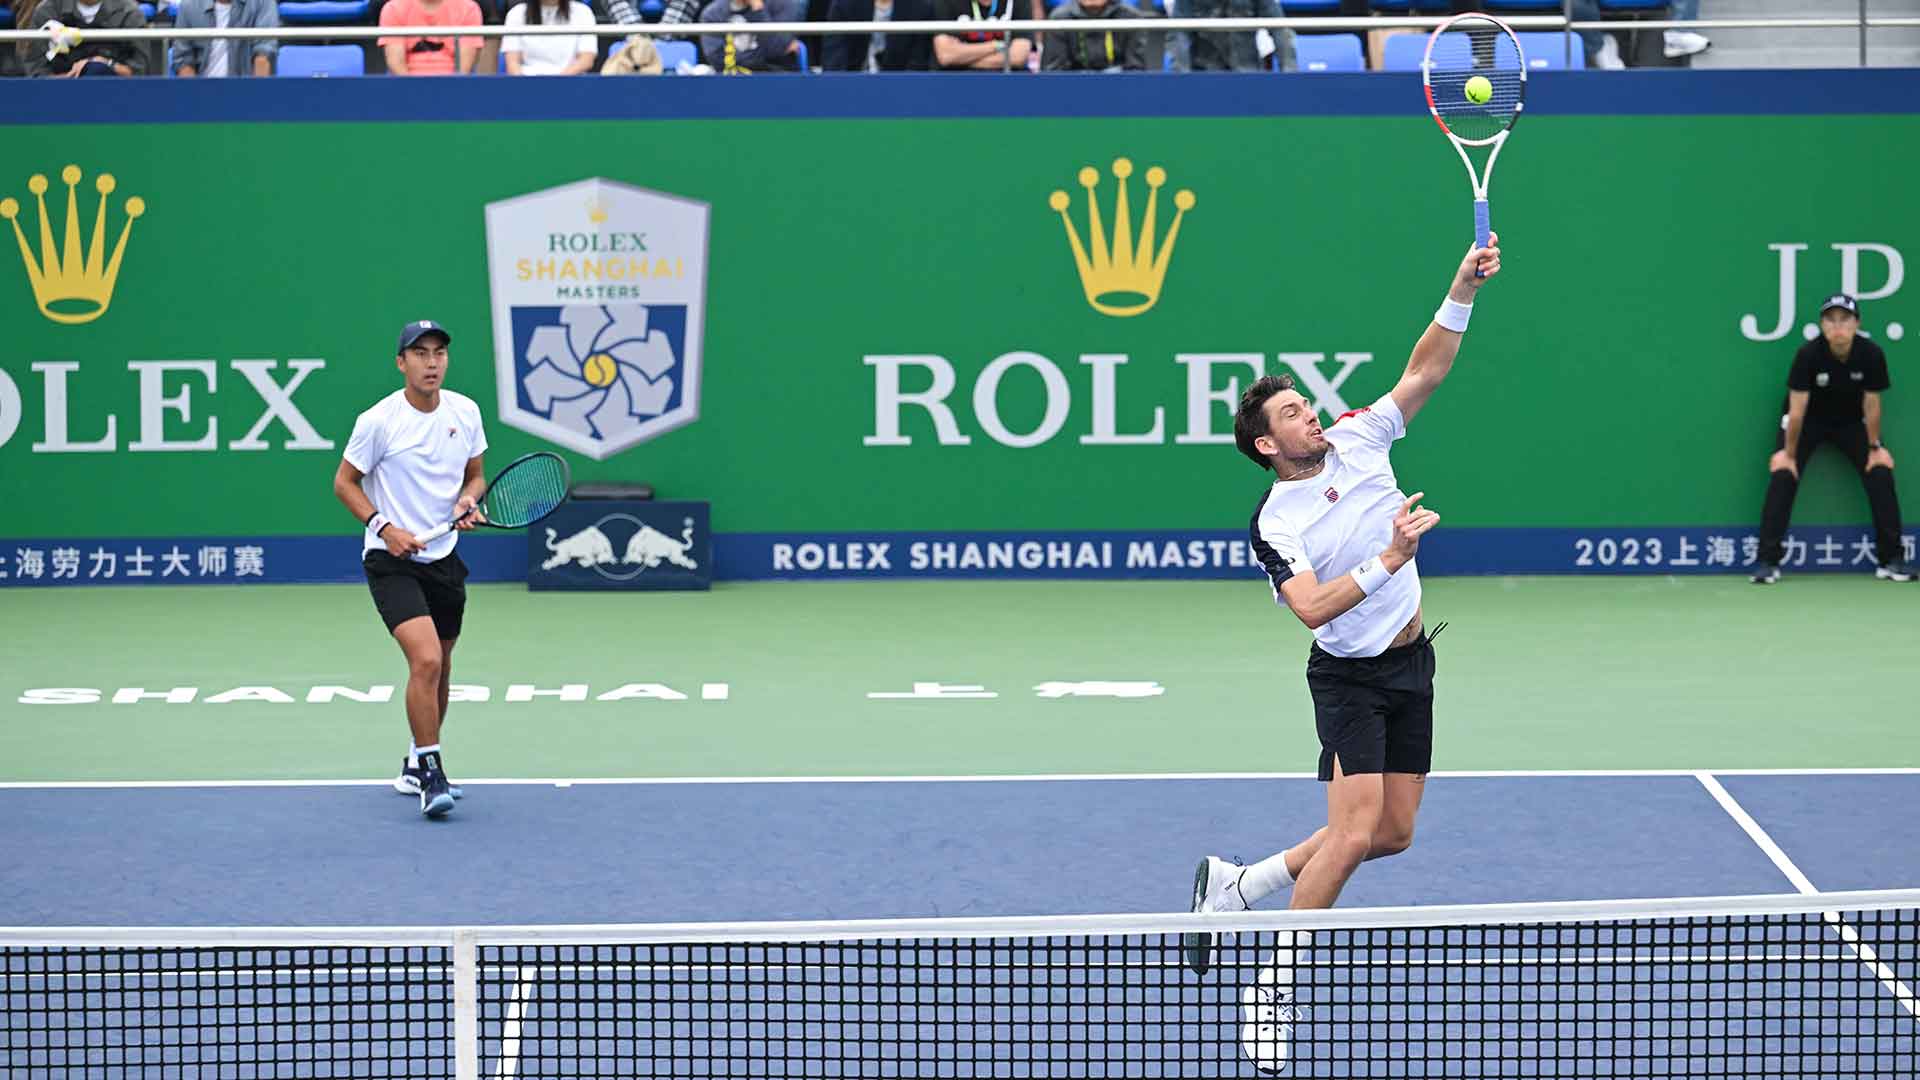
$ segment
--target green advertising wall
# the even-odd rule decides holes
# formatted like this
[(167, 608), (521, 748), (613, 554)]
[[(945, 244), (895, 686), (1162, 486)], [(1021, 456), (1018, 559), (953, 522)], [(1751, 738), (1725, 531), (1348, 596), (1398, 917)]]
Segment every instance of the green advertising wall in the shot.
[[(365, 122), (10, 123), (0, 161), (0, 196), (16, 200), (27, 251), (0, 253), (0, 496), (7, 537), (353, 533), (328, 484), (357, 413), (396, 387), (394, 332), (415, 317), (442, 320), (455, 336), (449, 384), (486, 410), (493, 460), (557, 444), (500, 419), (486, 206), (597, 178), (710, 206), (697, 418), (602, 460), (568, 450), (578, 480), (649, 481), (665, 496), (711, 499), (716, 531), (1241, 529), (1264, 479), (1225, 439), (1229, 409), (1192, 394), (1196, 354), (1252, 354), (1265, 369), (1340, 381), (1337, 399), (1356, 408), (1390, 388), (1470, 238), (1469, 199), (1461, 165), (1424, 113), (1396, 115), (899, 116), (556, 120), (376, 117)], [(1920, 464), (1920, 416), (1906, 332), (1920, 317), (1904, 261), (1920, 244), (1920, 115), (1598, 115), (1530, 114), (1501, 155), (1491, 193), (1506, 269), (1485, 291), (1454, 374), (1395, 455), (1401, 479), (1460, 527), (1753, 526), (1787, 367), (1822, 294), (1846, 286), (1866, 296), (1864, 328), (1887, 346), (1894, 374), (1884, 438)], [(1093, 244), (1080, 170), (1097, 168), (1101, 222), (1112, 238), (1118, 158), (1131, 162), (1129, 228), (1140, 229), (1149, 168), (1163, 169), (1156, 250), (1176, 216), (1173, 194), (1191, 191), (1154, 304), (1136, 315), (1103, 314), (1089, 303), (1053, 192), (1066, 191), (1075, 231)], [(114, 249), (132, 195), (141, 198), (105, 313), (78, 326), (40, 313), (25, 262), (43, 247), (29, 176), (46, 176), (53, 242), (64, 244), (66, 165), (79, 166), (80, 241), (91, 244), (99, 175), (112, 174), (102, 259)], [(940, 357), (953, 371), (954, 445), (922, 407), (876, 416), (883, 356)], [(1835, 457), (1813, 468), (1798, 520), (1863, 523), (1865, 500)], [(289, 401), (317, 440), (279, 418), (235, 449), (268, 409), (256, 382), (287, 386), (298, 362), (307, 372)], [(613, 229), (585, 199), (539, 228), (599, 235)], [(975, 389), (991, 363), (1014, 352), (1038, 355), (1010, 363), (983, 418)], [(64, 442), (49, 429), (50, 382), (65, 379)], [(1246, 364), (1215, 364), (1206, 391), (1253, 376)], [(1224, 113), (1245, 112), (1232, 81), (1205, 91)], [(933, 366), (902, 365), (902, 391), (924, 390)], [(996, 416), (1003, 437), (1053, 430), (1034, 446), (1006, 445), (989, 431)], [(139, 369), (156, 361), (211, 361), (205, 369)], [(1112, 406), (1095, 400), (1098, 370), (1111, 374)], [(1105, 411), (1114, 434), (1158, 439), (1100, 443)], [(142, 448), (201, 439), (208, 449)]]

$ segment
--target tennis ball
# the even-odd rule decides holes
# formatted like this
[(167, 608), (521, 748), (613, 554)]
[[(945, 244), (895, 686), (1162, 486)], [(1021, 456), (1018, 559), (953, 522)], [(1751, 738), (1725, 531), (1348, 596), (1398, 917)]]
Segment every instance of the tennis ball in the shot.
[(1464, 86), (1465, 97), (1474, 104), (1485, 104), (1491, 99), (1493, 90), (1490, 80), (1483, 76), (1473, 76), (1467, 80)]
[(617, 373), (615, 361), (608, 355), (603, 353), (590, 356), (583, 367), (583, 377), (594, 387), (603, 388), (609, 385), (615, 380)]

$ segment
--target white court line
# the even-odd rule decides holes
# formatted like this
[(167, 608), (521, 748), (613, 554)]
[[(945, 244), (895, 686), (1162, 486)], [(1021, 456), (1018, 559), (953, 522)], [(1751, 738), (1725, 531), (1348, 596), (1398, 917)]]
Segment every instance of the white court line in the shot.
[(540, 969), (522, 967), (515, 970), (516, 988), (503, 1020), (501, 1051), (493, 1080), (513, 1080), (517, 1076), (523, 1016)]
[[(1696, 773), (1699, 782), (1794, 886), (1803, 895), (1818, 895), (1819, 891), (1777, 843), (1710, 772)], [(1894, 996), (1897, 1003), (1920, 1021), (1920, 997), (1898, 977), (1897, 973), (1881, 962), (1872, 946), (1861, 940), (1857, 931), (1836, 912), (1822, 912), (1822, 919), (1833, 927), (1851, 952)]]
[[(881, 784), (1242, 780), (1315, 779), (1312, 772), (1186, 772), (1182, 773), (1074, 773), (1028, 774), (741, 776), (582, 778), (462, 778), (462, 786), (624, 786), (840, 784)], [(1590, 770), (1482, 770), (1438, 771), (1430, 775), (1437, 779), (1623, 778), (1698, 777), (1713, 775), (1766, 776), (1920, 776), (1920, 767), (1809, 768)], [(375, 779), (160, 780), (0, 781), (0, 790), (286, 788), (315, 787), (377, 787), (392, 784), (391, 778)]]

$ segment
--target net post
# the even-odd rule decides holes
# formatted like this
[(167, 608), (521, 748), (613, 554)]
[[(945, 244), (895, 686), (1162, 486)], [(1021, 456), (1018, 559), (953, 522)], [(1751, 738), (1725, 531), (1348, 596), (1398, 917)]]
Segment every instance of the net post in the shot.
[(455, 1080), (480, 1080), (478, 1022), (478, 999), (477, 929), (466, 928), (454, 930), (452, 946), (454, 1069)]

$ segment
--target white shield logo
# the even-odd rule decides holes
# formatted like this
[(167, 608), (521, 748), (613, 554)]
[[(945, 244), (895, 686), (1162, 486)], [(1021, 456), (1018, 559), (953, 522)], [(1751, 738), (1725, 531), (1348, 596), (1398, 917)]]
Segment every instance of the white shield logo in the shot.
[(500, 417), (506, 424), (601, 460), (698, 419), (710, 204), (597, 178), (489, 204), (485, 211)]

